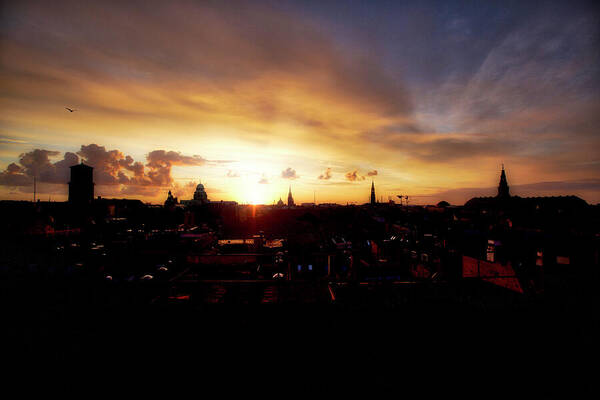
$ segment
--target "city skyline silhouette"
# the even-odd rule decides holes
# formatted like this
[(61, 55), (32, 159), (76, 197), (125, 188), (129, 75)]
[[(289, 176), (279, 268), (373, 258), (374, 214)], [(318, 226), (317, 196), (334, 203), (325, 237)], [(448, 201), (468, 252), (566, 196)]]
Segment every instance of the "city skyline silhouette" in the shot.
[(364, 387), (371, 397), (439, 393), (446, 397), (495, 393), (538, 398), (564, 390), (568, 398), (586, 398), (598, 389), (595, 364), (600, 334), (599, 296), (600, 242), (600, 3), (596, 1), (353, 0), (163, 1), (22, 0), (0, 4), (0, 168), (0, 339), (10, 387), (18, 374), (29, 382), (16, 390), (38, 387), (53, 396), (41, 377), (73, 393), (79, 380), (72, 368), (94, 381), (80, 396), (122, 379), (137, 393), (164, 385), (204, 397), (209, 389), (238, 389), (247, 397), (272, 391), (285, 396), (306, 388), (321, 396)]

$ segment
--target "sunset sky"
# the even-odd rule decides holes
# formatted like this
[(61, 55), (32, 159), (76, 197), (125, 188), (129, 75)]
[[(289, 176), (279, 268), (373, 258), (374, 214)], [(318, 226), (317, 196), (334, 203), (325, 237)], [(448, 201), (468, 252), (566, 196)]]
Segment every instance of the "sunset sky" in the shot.
[(170, 188), (181, 199), (190, 199), (197, 182), (205, 184), (210, 199), (269, 204), (286, 197), (290, 184), (297, 202), (367, 203), (372, 179), (379, 197), (409, 195), (413, 204), (431, 204), (443, 199), (460, 205), (473, 196), (494, 195), (503, 162), (513, 195), (578, 195), (590, 203), (600, 202), (600, 11), (595, 2), (464, 1), (415, 2), (409, 1), (76, 1), (14, 1), (2, 3), (0, 47), (0, 199), (32, 199), (34, 175), (40, 199), (66, 200), (69, 166), (82, 161), (95, 167), (96, 195), (163, 203)]

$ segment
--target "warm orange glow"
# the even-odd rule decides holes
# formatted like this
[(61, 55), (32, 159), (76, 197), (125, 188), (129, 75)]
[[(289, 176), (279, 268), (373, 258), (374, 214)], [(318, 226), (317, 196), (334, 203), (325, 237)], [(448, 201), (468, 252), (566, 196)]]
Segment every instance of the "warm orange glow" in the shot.
[[(399, 194), (412, 196), (411, 204), (434, 203), (443, 199), (459, 204), (473, 195), (493, 194), (500, 163), (508, 165), (510, 185), (598, 179), (592, 168), (597, 162), (598, 135), (578, 131), (597, 111), (597, 101), (564, 101), (578, 107), (569, 111), (564, 105), (531, 103), (499, 118), (487, 110), (510, 110), (512, 92), (503, 91), (516, 85), (485, 81), (487, 76), (497, 76), (512, 83), (512, 75), (504, 76), (503, 59), (492, 50), (470, 84), (450, 82), (434, 89), (404, 80), (402, 74), (390, 75), (388, 71), (401, 69), (382, 64), (379, 56), (353, 42), (341, 43), (308, 20), (262, 6), (239, 10), (239, 19), (251, 21), (248, 26), (230, 23), (227, 7), (198, 3), (178, 4), (175, 14), (195, 16), (158, 25), (144, 13), (124, 14), (120, 6), (106, 7), (92, 3), (80, 8), (67, 7), (75, 27), (65, 27), (63, 9), (36, 4), (14, 4), (5, 12), (28, 22), (27, 27), (35, 26), (50, 41), (42, 48), (29, 37), (3, 35), (0, 107), (3, 127), (0, 136), (0, 171), (34, 148), (74, 153), (92, 143), (120, 152), (145, 165), (148, 152), (162, 150), (203, 157), (207, 162), (201, 165), (173, 165), (170, 185), (135, 188), (124, 185), (96, 185), (97, 194), (112, 197), (132, 197), (162, 204), (167, 190), (177, 190), (181, 199), (191, 198), (193, 187), (185, 183), (203, 181), (212, 200), (233, 200), (242, 203), (269, 204), (287, 196), (287, 188), (293, 184), (296, 202), (317, 202), (361, 203), (369, 200), (368, 180), (375, 178), (377, 200), (395, 199)], [(40, 181), (39, 191), (58, 200), (66, 199), (66, 185)], [(0, 197), (10, 199), (30, 198), (31, 188), (1, 185)], [(577, 194), (592, 202), (600, 200), (597, 188), (567, 191), (557, 190), (546, 194)], [(65, 34), (74, 29), (97, 31), (98, 36)], [(174, 10), (162, 4), (149, 14), (169, 14)], [(441, 113), (427, 108), (438, 101), (447, 101)], [(567, 82), (573, 82), (568, 68), (558, 70)], [(297, 172), (295, 177), (281, 176), (288, 167)], [(181, 33), (202, 40), (181, 40)], [(261, 26), (269, 35), (262, 36), (254, 27)], [(561, 147), (562, 138), (568, 138), (568, 150)], [(548, 144), (547, 157), (542, 148), (534, 143)], [(131, 178), (133, 171), (122, 169), (121, 173)], [(355, 180), (349, 180), (345, 174), (355, 171)], [(65, 106), (76, 108), (77, 112), (66, 112)], [(524, 86), (523, 93), (537, 92)], [(478, 103), (487, 106), (478, 113)], [(522, 76), (536, 76), (530, 70)]]

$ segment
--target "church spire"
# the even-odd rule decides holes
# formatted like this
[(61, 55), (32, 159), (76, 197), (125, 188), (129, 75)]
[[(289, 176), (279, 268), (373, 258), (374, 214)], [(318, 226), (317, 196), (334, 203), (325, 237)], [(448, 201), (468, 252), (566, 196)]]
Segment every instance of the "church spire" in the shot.
[(294, 201), (291, 190), (291, 184), (289, 188), (288, 199), (288, 207), (290, 207), (294, 206)]
[(370, 204), (376, 204), (376, 199), (374, 185), (374, 181), (372, 180), (371, 194), (370, 199)]
[(510, 197), (509, 188), (504, 168), (504, 164), (502, 164), (502, 168), (499, 185), (498, 188), (498, 193), (497, 197), (503, 199), (509, 198)]

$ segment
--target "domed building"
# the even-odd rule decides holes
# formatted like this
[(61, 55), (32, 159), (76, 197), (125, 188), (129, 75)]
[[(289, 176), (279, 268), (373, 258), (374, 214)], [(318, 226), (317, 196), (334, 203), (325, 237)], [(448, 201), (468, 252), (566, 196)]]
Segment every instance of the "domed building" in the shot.
[(204, 205), (210, 203), (210, 201), (207, 196), (204, 185), (199, 183), (196, 187), (192, 200), (182, 200), (181, 203), (186, 206), (193, 206)]
[(167, 198), (165, 202), (164, 203), (164, 207), (170, 208), (175, 207), (178, 203), (178, 199), (171, 194), (173, 193), (169, 190)]
[(208, 198), (203, 184), (199, 183), (196, 188), (193, 198), (194, 201), (199, 204), (206, 204), (210, 202)]

